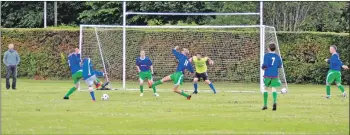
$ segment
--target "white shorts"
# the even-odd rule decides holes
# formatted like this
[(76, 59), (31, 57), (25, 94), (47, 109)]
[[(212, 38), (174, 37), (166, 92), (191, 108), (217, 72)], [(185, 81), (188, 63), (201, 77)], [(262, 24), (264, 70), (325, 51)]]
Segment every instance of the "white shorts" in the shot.
[(94, 83), (95, 80), (96, 82), (96, 78), (97, 79), (95, 75), (94, 75), (90, 77), (85, 80), (85, 82), (88, 86), (92, 86)]

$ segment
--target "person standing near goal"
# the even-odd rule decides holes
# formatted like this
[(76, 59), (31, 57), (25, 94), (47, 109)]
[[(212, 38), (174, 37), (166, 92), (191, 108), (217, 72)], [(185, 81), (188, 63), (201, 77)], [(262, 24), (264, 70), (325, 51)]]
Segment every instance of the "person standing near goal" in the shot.
[(96, 74), (98, 76), (105, 76), (106, 74), (102, 72), (97, 71), (93, 69), (93, 65), (90, 58), (89, 59), (88, 57), (83, 60), (83, 78), (87, 85), (88, 85), (88, 89), (89, 89), (92, 100), (93, 101), (95, 102), (96, 101), (94, 93), (94, 90), (92, 86), (97, 80)]
[(172, 52), (175, 56), (178, 61), (178, 65), (176, 69), (176, 72), (170, 75), (169, 75), (158, 81), (153, 84), (152, 87), (154, 90), (155, 91), (157, 85), (159, 85), (167, 81), (168, 81), (172, 80), (174, 84), (173, 91), (187, 98), (187, 100), (189, 100), (191, 99), (191, 95), (185, 93), (183, 90), (181, 91), (178, 89), (181, 84), (183, 83), (184, 71), (186, 69), (192, 73), (194, 73), (194, 72), (193, 68), (188, 59), (187, 56), (189, 54), (189, 50), (185, 48), (184, 47), (181, 53), (177, 52), (177, 50), (179, 47), (180, 46), (176, 46), (173, 50), (172, 48)]
[(211, 81), (209, 81), (207, 71), (207, 63), (208, 61), (210, 65), (213, 65), (215, 63), (208, 57), (203, 57), (202, 59), (202, 55), (199, 53), (197, 53), (195, 57), (194, 55), (189, 61), (194, 63), (196, 71), (195, 76), (193, 80), (194, 87), (194, 91), (193, 94), (197, 94), (198, 92), (197, 90), (198, 86), (197, 82), (202, 78), (205, 82), (206, 83), (207, 83), (214, 93), (215, 95), (216, 93), (216, 91)]
[(264, 85), (265, 85), (263, 93), (264, 103), (262, 110), (266, 110), (267, 109), (267, 105), (268, 93), (267, 88), (269, 88), (269, 86), (272, 90), (273, 102), (273, 111), (276, 111), (277, 107), (277, 102), (276, 104), (277, 99), (277, 95), (276, 88), (277, 87), (281, 86), (281, 82), (278, 77), (279, 73), (278, 71), (282, 66), (282, 62), (281, 57), (277, 54), (275, 53), (276, 47), (277, 46), (273, 43), (270, 43), (268, 49), (268, 53), (264, 55), (264, 61), (262, 67), (262, 68), (264, 71)]
[(341, 69), (343, 68), (347, 70), (348, 68), (349, 70), (348, 66), (344, 65), (340, 59), (339, 55), (337, 52), (337, 48), (335, 45), (331, 45), (329, 50), (332, 55), (330, 59), (326, 59), (325, 61), (330, 64), (330, 68), (327, 74), (326, 85), (326, 94), (328, 95), (325, 97), (329, 99), (331, 97), (330, 92), (330, 86), (335, 80), (336, 84), (342, 93), (343, 97), (346, 97), (347, 94), (346, 93), (343, 86), (341, 84)]
[[(148, 81), (149, 88), (151, 88), (153, 83), (153, 79), (152, 76), (154, 72), (153, 73), (153, 68), (151, 59), (150, 58), (145, 56), (145, 51), (140, 51), (140, 58), (139, 56), (136, 60), (137, 69), (139, 73), (140, 88), (140, 92), (141, 92), (140, 96), (143, 96), (143, 83), (146, 78)], [(156, 89), (153, 89), (154, 95), (156, 96), (160, 96), (158, 95), (160, 94), (156, 93)]]

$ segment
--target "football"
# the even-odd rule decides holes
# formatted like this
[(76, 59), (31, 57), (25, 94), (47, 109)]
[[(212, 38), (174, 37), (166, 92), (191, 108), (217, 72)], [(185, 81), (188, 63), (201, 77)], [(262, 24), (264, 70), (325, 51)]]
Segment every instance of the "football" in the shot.
[(103, 94), (101, 98), (103, 100), (108, 100), (109, 99), (109, 95), (107, 94)]
[(282, 88), (281, 90), (281, 94), (286, 94), (288, 92), (286, 88)]

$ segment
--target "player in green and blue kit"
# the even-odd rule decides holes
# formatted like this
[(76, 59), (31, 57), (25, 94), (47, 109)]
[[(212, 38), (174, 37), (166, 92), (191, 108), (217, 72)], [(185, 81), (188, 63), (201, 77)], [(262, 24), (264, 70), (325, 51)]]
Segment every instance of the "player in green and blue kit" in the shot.
[[(144, 51), (140, 51), (140, 58), (139, 56), (136, 60), (136, 63), (139, 74), (140, 88), (140, 92), (141, 92), (140, 96), (143, 96), (143, 83), (146, 78), (148, 80), (149, 88), (151, 88), (153, 83), (153, 81), (152, 74), (154, 73), (153, 70), (152, 62), (149, 57), (146, 57)], [(156, 93), (156, 89), (152, 89), (155, 91), (153, 91), (155, 96), (159, 96), (160, 95)]]
[(262, 67), (262, 68), (264, 71), (264, 85), (265, 85), (263, 93), (264, 103), (262, 110), (266, 110), (267, 109), (267, 105), (268, 93), (267, 88), (271, 87), (270, 88), (272, 89), (273, 103), (273, 111), (276, 111), (277, 107), (277, 102), (276, 104), (277, 99), (277, 95), (276, 88), (277, 87), (281, 86), (281, 83), (278, 77), (279, 74), (278, 71), (282, 66), (282, 62), (281, 57), (277, 54), (275, 53), (276, 47), (277, 46), (273, 43), (272, 42), (269, 46), (268, 50), (269, 52), (268, 53), (264, 55), (264, 61)]
[(178, 61), (178, 65), (176, 69), (176, 72), (170, 75), (169, 75), (158, 81), (153, 84), (152, 87), (154, 90), (155, 92), (155, 86), (159, 85), (167, 81), (172, 80), (174, 84), (173, 91), (187, 98), (187, 100), (189, 100), (191, 99), (191, 95), (186, 94), (182, 89), (182, 91), (178, 90), (179, 85), (180, 85), (183, 83), (184, 71), (186, 69), (190, 71), (191, 73), (195, 73), (194, 72), (193, 68), (188, 59), (186, 55), (190, 54), (189, 53), (188, 49), (184, 48), (183, 49), (181, 53), (177, 52), (178, 46), (176, 46), (173, 50), (172, 48), (172, 52), (175, 56)]
[(94, 95), (94, 91), (92, 90), (94, 90), (92, 86), (94, 83), (95, 82), (97, 81), (97, 77), (95, 76), (104, 76), (105, 74), (101, 72), (97, 71), (93, 69), (93, 65), (90, 58), (85, 58), (83, 61), (83, 78), (86, 83), (88, 86), (89, 91), (93, 101), (95, 102), (96, 100)]
[[(79, 82), (80, 80), (83, 76), (83, 72), (80, 65), (81, 61), (80, 50), (77, 48), (75, 48), (75, 51), (73, 53), (69, 54), (68, 58), (68, 62), (72, 75), (73, 82), (75, 86), (72, 87), (66, 94), (63, 99), (69, 99), (69, 97), (78, 87), (79, 89)], [(98, 78), (95, 83), (97, 89), (100, 85), (101, 87), (101, 82)]]
[(326, 59), (326, 63), (327, 61), (330, 65), (330, 68), (327, 75), (326, 84), (326, 94), (327, 94), (326, 98), (330, 98), (330, 85), (335, 81), (338, 87), (342, 93), (344, 98), (345, 96), (346, 98), (346, 93), (343, 86), (341, 84), (342, 80), (341, 79), (341, 68), (348, 69), (349, 69), (348, 66), (344, 65), (340, 59), (339, 55), (337, 52), (337, 48), (335, 45), (331, 45), (333, 46), (330, 46), (330, 50), (329, 50), (332, 55), (330, 59)]

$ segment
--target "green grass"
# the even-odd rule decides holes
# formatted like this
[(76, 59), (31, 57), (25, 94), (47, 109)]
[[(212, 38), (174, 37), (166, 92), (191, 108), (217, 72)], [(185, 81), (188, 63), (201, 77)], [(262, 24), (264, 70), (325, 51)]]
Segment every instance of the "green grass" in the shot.
[[(113, 91), (97, 91), (96, 95), (98, 99), (104, 93), (110, 94), (110, 100), (106, 101), (99, 100), (94, 103), (90, 100), (90, 96), (88, 92), (76, 92), (72, 95), (70, 100), (62, 100), (62, 97), (71, 86), (71, 81), (40, 81), (20, 79), (18, 83), (18, 90), (4, 90), (4, 80), (2, 80), (1, 102), (2, 134), (349, 134), (349, 98), (341, 98), (339, 90), (332, 86), (332, 99), (328, 100), (324, 98), (325, 88), (321, 85), (290, 85), (290, 93), (286, 95), (278, 95), (278, 110), (275, 112), (271, 111), (271, 105), (272, 97), (269, 93), (269, 109), (265, 111), (261, 111), (262, 103), (262, 96), (259, 92), (251, 93), (233, 93), (223, 92), (213, 95), (210, 93), (201, 93), (195, 96), (189, 101), (180, 95), (174, 94), (171, 90), (158, 92), (162, 96), (155, 98), (150, 91), (146, 88), (144, 97), (139, 97), (138, 91), (125, 91), (121, 90)], [(218, 89), (223, 89), (227, 84), (215, 82)], [(186, 83), (184, 87), (190, 89), (192, 84)], [(199, 84), (200, 88), (209, 89), (203, 84)], [(161, 86), (171, 88), (171, 85), (168, 83)]]

